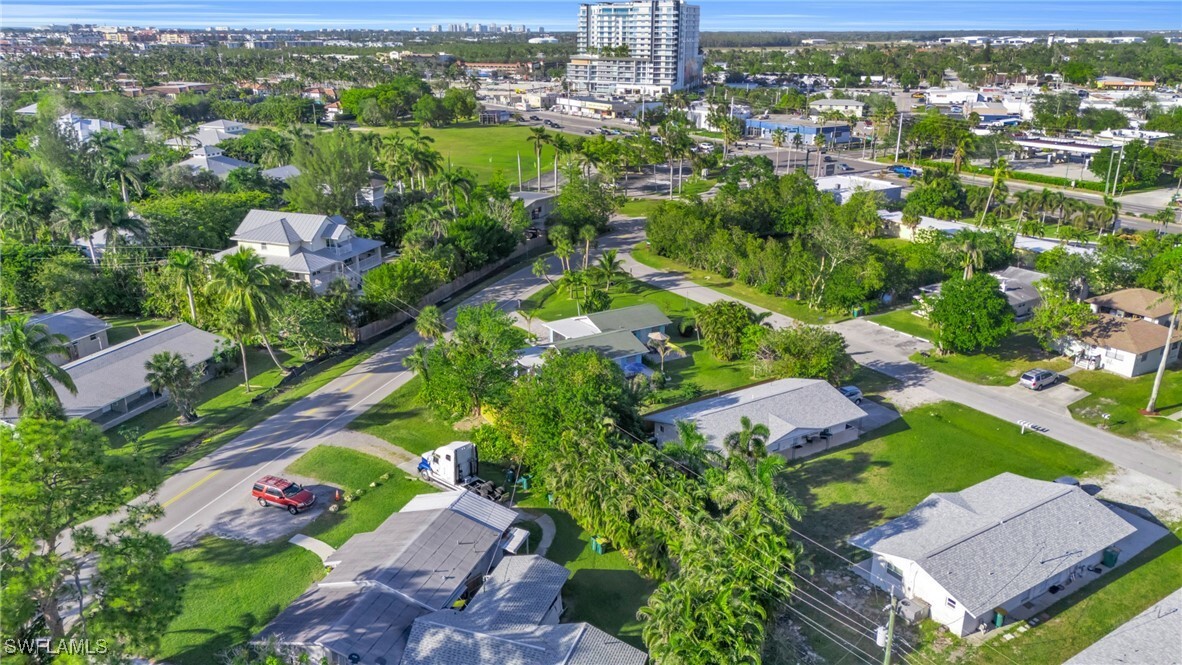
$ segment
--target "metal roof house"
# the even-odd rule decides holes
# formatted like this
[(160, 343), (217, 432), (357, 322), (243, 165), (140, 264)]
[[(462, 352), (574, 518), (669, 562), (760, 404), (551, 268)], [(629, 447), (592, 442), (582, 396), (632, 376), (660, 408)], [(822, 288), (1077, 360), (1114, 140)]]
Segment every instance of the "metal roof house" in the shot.
[[(144, 365), (153, 355), (163, 352), (181, 353), (191, 368), (210, 359), (224, 339), (184, 323), (180, 323), (153, 331), (91, 354), (62, 366), (72, 379), (77, 389), (77, 394), (71, 394), (60, 386), (55, 386), (67, 418), (89, 418), (105, 430), (166, 402), (166, 396), (152, 392), (146, 381)], [(5, 419), (14, 418), (16, 413), (5, 411)]]
[(176, 165), (186, 167), (195, 173), (199, 171), (208, 171), (223, 179), (227, 177), (229, 173), (239, 168), (255, 168), (255, 164), (236, 159), (224, 155), (222, 150), (211, 144), (202, 144), (190, 150), (190, 158), (180, 162)]
[[(334, 570), (279, 614), (254, 640), (260, 642), (272, 640), (334, 665), (458, 664), (493, 662), (509, 664), (600, 662), (641, 663), (645, 660), (612, 660), (612, 653), (638, 653), (634, 649), (584, 624), (557, 624), (561, 610), (560, 589), (567, 576), (566, 569), (537, 557), (502, 557), (517, 512), (464, 490), (418, 495), (373, 531), (353, 536), (325, 562)], [(570, 657), (580, 649), (582, 653), (610, 655), (608, 660), (577, 660)], [(451, 609), (460, 599), (472, 599), (463, 610)], [(497, 659), (489, 660), (490, 649), (496, 649)]]
[(655, 305), (645, 304), (547, 322), (541, 324), (549, 331), (548, 344), (559, 351), (594, 351), (615, 362), (627, 371), (641, 371), (643, 357), (648, 351), (649, 334), (655, 332), (665, 333), (672, 321)]
[(958, 492), (932, 494), (906, 514), (851, 538), (850, 543), (874, 555), (857, 570), (879, 588), (894, 591), (930, 607), (931, 618), (962, 637), (991, 625), (1002, 626), (1007, 617), (1049, 592), (1054, 594), (1101, 563), (1110, 569), (1117, 561), (1109, 549), (1138, 531), (1133, 524), (1076, 486), (1031, 479), (1006, 472)]
[(796, 378), (771, 381), (647, 414), (642, 418), (653, 426), (658, 444), (678, 440), (678, 421), (692, 421), (707, 439), (708, 447), (722, 452), (723, 441), (729, 433), (739, 430), (741, 418), (745, 416), (755, 423), (766, 425), (770, 431), (766, 449), (792, 460), (850, 442), (860, 437), (862, 419), (869, 415), (831, 385), (821, 380)]
[(562, 611), (561, 589), (570, 573), (565, 567), (536, 555), (505, 557), (487, 578), (468, 606), (464, 610), (447, 609), (424, 615), (414, 621), (401, 665), (469, 665), (475, 663), (498, 663), (508, 665), (573, 665), (580, 664), (643, 665), (648, 661), (645, 653), (586, 623), (559, 624)]
[(334, 279), (346, 279), (355, 287), (359, 286), (364, 274), (382, 264), (381, 251), (382, 241), (355, 236), (342, 217), (255, 209), (248, 212), (231, 238), (238, 246), (216, 254), (217, 259), (246, 247), (252, 249), (269, 264), (279, 266), (295, 280), (307, 282), (315, 293), (322, 293)]
[(79, 144), (86, 143), (93, 134), (102, 131), (110, 131), (121, 132), (126, 128), (121, 124), (94, 118), (84, 118), (71, 112), (59, 117), (57, 121), (58, 128), (63, 134), (76, 138)]
[(30, 317), (29, 324), (44, 324), (50, 334), (65, 335), (70, 352), (68, 357), (55, 356), (51, 359), (57, 364), (74, 360), (102, 350), (109, 346), (107, 332), (111, 327), (109, 323), (80, 309), (76, 308), (59, 312), (45, 313)]

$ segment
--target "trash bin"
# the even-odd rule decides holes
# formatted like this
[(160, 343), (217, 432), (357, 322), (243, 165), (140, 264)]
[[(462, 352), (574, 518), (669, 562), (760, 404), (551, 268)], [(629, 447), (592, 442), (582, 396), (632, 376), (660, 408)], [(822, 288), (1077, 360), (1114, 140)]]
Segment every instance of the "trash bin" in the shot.
[(995, 613), (993, 623), (996, 628), (1000, 628), (1004, 625), (1006, 616), (1006, 612), (1003, 608), (998, 608), (994, 610)]
[(601, 555), (605, 553), (606, 544), (597, 537), (599, 536), (593, 536), (591, 539), (591, 546), (594, 553)]
[(857, 318), (862, 316), (864, 312), (863, 308), (858, 307), (852, 309), (851, 313), (854, 318)]
[(1120, 553), (1120, 549), (1115, 547), (1110, 547), (1105, 549), (1102, 558), (1102, 564), (1106, 567), (1111, 568), (1115, 567), (1118, 561)]

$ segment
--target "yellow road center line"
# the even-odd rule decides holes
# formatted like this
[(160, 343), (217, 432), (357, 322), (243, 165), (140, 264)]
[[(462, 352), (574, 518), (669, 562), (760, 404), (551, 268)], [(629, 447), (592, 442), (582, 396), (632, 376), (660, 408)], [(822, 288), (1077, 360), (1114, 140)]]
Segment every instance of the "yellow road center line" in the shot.
[(342, 392), (347, 392), (351, 390), (368, 378), (367, 376), (363, 375), (355, 381), (343, 389)]
[(166, 508), (200, 486), (219, 473), (222, 470), (215, 470), (204, 477), (177, 495), (163, 503), (162, 507)]

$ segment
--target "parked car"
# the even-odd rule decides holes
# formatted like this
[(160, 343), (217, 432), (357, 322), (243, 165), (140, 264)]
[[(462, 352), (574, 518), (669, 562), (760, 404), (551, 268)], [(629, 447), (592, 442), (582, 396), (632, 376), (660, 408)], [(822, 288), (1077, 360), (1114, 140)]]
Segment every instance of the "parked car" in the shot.
[(921, 92), (914, 92), (916, 93), (912, 93), (911, 97), (914, 99), (921, 99), (925, 98), (925, 93)]
[(562, 125), (558, 123), (554, 122), (553, 122), (549, 125), (554, 129), (561, 129)]
[(596, 132), (595, 131), (591, 129), (588, 129), (583, 132), (587, 135), (595, 135)]
[(918, 173), (916, 170), (906, 166), (891, 166), (888, 170), (902, 177), (907, 178), (914, 177)]
[(311, 506), (315, 503), (315, 495), (295, 482), (274, 476), (265, 476), (255, 482), (251, 491), (251, 495), (256, 498), (260, 506), (274, 505), (286, 508), (288, 512), (294, 515)]
[(530, 121), (534, 121), (536, 122), (541, 120), (539, 116), (533, 115), (532, 115), (528, 117)]
[(840, 170), (846, 172), (855, 170), (854, 169), (854, 168), (847, 164), (843, 163), (839, 165)]
[(1052, 371), (1038, 368), (1035, 368), (1022, 374), (1020, 378), (1019, 385), (1029, 389), (1038, 391), (1055, 384), (1060, 378), (1058, 374)]
[(839, 388), (840, 392), (854, 403), (860, 405), (863, 399), (863, 394), (861, 390), (855, 386), (843, 386)]

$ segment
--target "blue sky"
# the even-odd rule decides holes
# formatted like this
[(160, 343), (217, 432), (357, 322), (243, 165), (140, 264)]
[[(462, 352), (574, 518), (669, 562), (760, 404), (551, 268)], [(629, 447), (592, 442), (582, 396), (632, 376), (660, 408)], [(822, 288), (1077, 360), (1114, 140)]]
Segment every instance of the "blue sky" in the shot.
[[(519, 0), (513, 1), (423, 0), (206, 0), (194, 3), (169, 0), (95, 0), (91, 3), (66, 0), (4, 1), (0, 6), (0, 26), (26, 26), (71, 22), (168, 27), (205, 27), (217, 25), (259, 28), (314, 28), (359, 27), (401, 29), (459, 22), (527, 24), (531, 29), (572, 30), (579, 0)], [(1182, 2), (1176, 0), (820, 0), (813, 2), (778, 0), (700, 0), (703, 30), (805, 30), (809, 31), (941, 29), (954, 30), (1015, 29), (1061, 30), (1074, 29), (1109, 30), (1182, 29)]]

